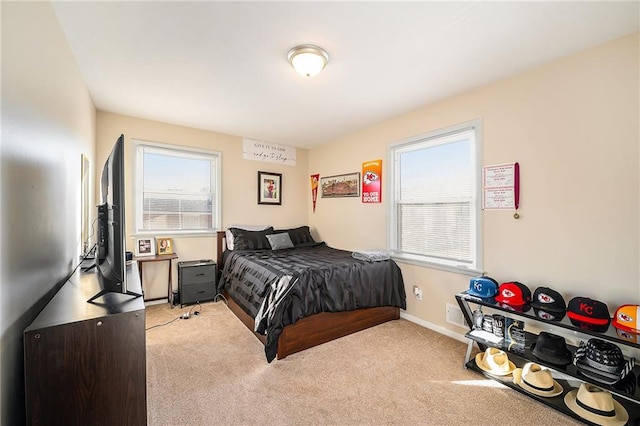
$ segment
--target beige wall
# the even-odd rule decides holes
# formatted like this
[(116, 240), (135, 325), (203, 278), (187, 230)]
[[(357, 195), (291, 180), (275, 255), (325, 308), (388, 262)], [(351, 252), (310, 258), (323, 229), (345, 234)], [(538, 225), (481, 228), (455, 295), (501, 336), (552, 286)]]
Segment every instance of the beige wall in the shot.
[[(222, 226), (230, 224), (264, 224), (279, 227), (293, 227), (307, 224), (308, 170), (307, 150), (297, 149), (296, 167), (242, 159), (242, 137), (228, 135), (104, 112), (97, 112), (96, 147), (97, 164), (102, 166), (120, 133), (125, 135), (126, 184), (128, 188), (126, 199), (127, 250), (133, 251), (134, 185), (133, 180), (134, 152), (132, 139), (214, 150), (222, 153)], [(216, 240), (214, 236), (194, 237), (183, 237), (162, 234), (174, 238), (174, 250), (179, 254), (179, 261), (216, 258)], [(282, 206), (257, 205), (257, 171), (266, 171), (282, 174)], [(145, 265), (143, 280), (145, 287), (145, 299), (167, 296), (167, 275), (168, 261)], [(177, 290), (177, 275), (174, 267), (173, 284)], [(102, 172), (96, 167), (96, 173)]]
[(25, 420), (23, 360), (23, 331), (33, 320), (77, 263), (81, 247), (80, 224), (80, 199), (81, 153), (93, 160), (95, 137), (95, 107), (49, 2), (1, 2), (2, 58), (2, 82), (1, 195), (0, 317), (1, 353), (0, 425), (21, 425)]
[[(309, 171), (323, 176), (361, 170), (362, 161), (384, 158), (383, 183), (388, 184), (387, 144), (394, 141), (476, 119), (483, 119), (484, 165), (519, 161), (521, 169), (521, 218), (516, 221), (508, 211), (484, 211), (484, 270), (500, 282), (519, 280), (530, 287), (549, 286), (561, 292), (567, 299), (579, 295), (600, 299), (613, 311), (623, 303), (640, 303), (640, 242), (639, 63), (639, 35), (635, 34), (560, 60), (518, 76), (456, 96), (339, 139), (309, 152)], [(384, 185), (381, 205), (362, 204), (358, 199), (318, 199), (316, 214), (309, 212), (309, 223), (330, 246), (352, 248), (387, 248), (387, 204), (389, 187)], [(408, 296), (408, 313), (413, 319), (444, 332), (458, 334), (462, 329), (445, 323), (445, 304), (455, 303), (454, 294), (468, 288), (469, 276), (401, 263)], [(415, 284), (424, 291), (424, 300), (418, 302), (410, 291)]]

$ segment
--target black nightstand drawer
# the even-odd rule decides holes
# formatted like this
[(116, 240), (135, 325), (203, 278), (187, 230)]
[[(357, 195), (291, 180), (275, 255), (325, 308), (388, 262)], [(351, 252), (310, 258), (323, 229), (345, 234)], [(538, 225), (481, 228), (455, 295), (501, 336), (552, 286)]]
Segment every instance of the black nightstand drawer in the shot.
[(207, 283), (203, 283), (195, 284), (187, 286), (183, 286), (180, 297), (181, 297), (180, 304), (186, 304), (206, 301), (213, 300), (215, 296), (216, 291), (214, 282)]
[(180, 298), (180, 302), (181, 306), (192, 303), (214, 300), (217, 290), (217, 270), (216, 263), (212, 260), (198, 260), (196, 261), (187, 261), (178, 263), (178, 275)]
[(179, 279), (183, 285), (189, 285), (208, 282), (216, 282), (216, 264), (203, 264), (205, 265), (191, 266), (180, 265), (179, 272)]

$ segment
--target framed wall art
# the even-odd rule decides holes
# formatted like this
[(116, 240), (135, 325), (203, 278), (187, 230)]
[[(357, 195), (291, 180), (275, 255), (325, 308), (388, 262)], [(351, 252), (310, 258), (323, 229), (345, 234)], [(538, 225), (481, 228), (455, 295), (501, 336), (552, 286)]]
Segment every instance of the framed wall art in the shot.
[(155, 255), (155, 243), (153, 238), (137, 238), (135, 246), (135, 256), (150, 256)]
[(158, 255), (173, 254), (173, 243), (172, 238), (156, 238), (157, 253)]
[(321, 196), (324, 198), (351, 197), (359, 197), (360, 193), (360, 172), (356, 172), (352, 173), (325, 177), (321, 177)]
[(258, 174), (258, 204), (269, 205), (282, 205), (282, 174), (259, 171)]

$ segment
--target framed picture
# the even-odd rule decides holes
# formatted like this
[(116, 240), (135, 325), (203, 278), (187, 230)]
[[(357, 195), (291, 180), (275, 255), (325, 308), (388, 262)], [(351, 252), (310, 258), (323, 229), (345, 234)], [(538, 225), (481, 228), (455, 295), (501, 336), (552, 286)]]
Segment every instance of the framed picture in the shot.
[(360, 172), (355, 172), (353, 173), (325, 177), (321, 177), (321, 196), (324, 198), (351, 197), (359, 197), (360, 193)]
[(148, 256), (155, 255), (155, 246), (153, 238), (137, 238), (135, 245), (135, 256)]
[(258, 174), (258, 204), (262, 204), (281, 205), (282, 201), (282, 174), (259, 171)]
[(173, 243), (172, 238), (162, 238), (158, 237), (156, 239), (157, 253), (158, 255), (173, 254)]

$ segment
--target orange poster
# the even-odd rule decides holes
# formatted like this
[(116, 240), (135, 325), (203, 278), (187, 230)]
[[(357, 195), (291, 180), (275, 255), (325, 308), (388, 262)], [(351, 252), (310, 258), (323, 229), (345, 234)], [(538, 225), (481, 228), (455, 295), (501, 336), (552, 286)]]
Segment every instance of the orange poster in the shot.
[(381, 184), (382, 168), (382, 160), (367, 161), (363, 163), (362, 174), (362, 203), (381, 203), (381, 192), (382, 188)]

